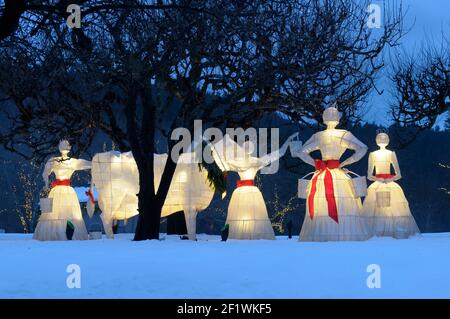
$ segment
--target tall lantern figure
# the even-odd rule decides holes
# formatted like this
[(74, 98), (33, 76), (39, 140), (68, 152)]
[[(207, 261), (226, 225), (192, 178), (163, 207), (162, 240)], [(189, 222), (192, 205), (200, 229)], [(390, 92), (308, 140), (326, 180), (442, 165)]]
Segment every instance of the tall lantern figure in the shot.
[[(364, 201), (363, 205), (365, 214), (371, 218), (373, 230), (377, 236), (390, 236), (396, 238), (406, 238), (412, 235), (420, 233), (417, 225), (410, 211), (408, 202), (401, 188), (395, 181), (400, 179), (401, 175), (399, 166), (395, 152), (385, 149), (389, 143), (389, 136), (385, 133), (379, 133), (376, 137), (376, 142), (380, 149), (370, 153), (369, 157), (368, 172), (368, 179), (374, 181), (368, 189), (368, 194)], [(395, 172), (391, 175), (391, 164)]]
[(238, 173), (241, 179), (237, 181), (236, 188), (233, 193), (229, 204), (226, 223), (229, 225), (229, 239), (266, 239), (271, 240), (275, 239), (274, 231), (268, 216), (266, 205), (260, 190), (254, 184), (254, 179), (257, 172), (264, 167), (277, 160), (284, 155), (292, 139), (298, 134), (296, 133), (290, 137), (280, 149), (259, 158), (251, 155), (255, 150), (255, 146), (251, 141), (247, 141), (241, 146), (232, 140), (229, 135), (225, 135), (223, 139), (214, 145), (212, 154), (215, 161), (222, 171), (234, 171)]
[[(361, 159), (367, 151), (367, 147), (352, 134), (348, 131), (336, 128), (340, 119), (340, 114), (336, 107), (328, 107), (323, 114), (323, 120), (327, 128), (323, 131), (315, 133), (304, 145), (299, 154), (299, 158), (316, 168), (312, 178), (308, 183), (306, 194), (306, 212), (299, 239), (301, 241), (329, 241), (352, 240), (366, 240), (371, 237), (371, 231), (363, 213), (361, 201), (348, 171), (342, 168)], [(355, 153), (340, 163), (340, 158), (348, 148)], [(321, 154), (321, 159), (314, 160), (309, 153), (318, 150)]]
[(61, 156), (55, 157), (48, 160), (43, 173), (43, 178), (47, 189), (49, 185), (49, 176), (54, 172), (56, 179), (51, 184), (52, 188), (48, 197), (51, 203), (48, 208), (48, 211), (42, 211), (33, 238), (39, 240), (67, 240), (66, 229), (68, 223), (74, 227), (73, 240), (84, 240), (88, 239), (88, 235), (81, 211), (78, 197), (75, 191), (70, 185), (70, 179), (73, 173), (78, 170), (87, 170), (91, 168), (91, 162), (84, 160), (68, 157), (71, 147), (68, 141), (64, 140), (59, 143), (59, 149)]

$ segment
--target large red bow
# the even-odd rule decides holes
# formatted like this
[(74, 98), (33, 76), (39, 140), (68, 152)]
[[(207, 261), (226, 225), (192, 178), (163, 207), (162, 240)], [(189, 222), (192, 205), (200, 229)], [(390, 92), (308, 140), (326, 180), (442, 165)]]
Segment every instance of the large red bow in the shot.
[(311, 187), (310, 193), (308, 197), (308, 202), (310, 218), (313, 219), (314, 215), (314, 198), (317, 188), (317, 179), (321, 174), (325, 173), (324, 181), (325, 189), (325, 194), (327, 202), (328, 208), (328, 213), (329, 217), (333, 219), (338, 224), (338, 215), (336, 201), (334, 194), (334, 190), (333, 181), (332, 175), (329, 169), (339, 168), (340, 163), (339, 160), (331, 160), (325, 161), (319, 160), (315, 160), (315, 167), (319, 172), (313, 177)]

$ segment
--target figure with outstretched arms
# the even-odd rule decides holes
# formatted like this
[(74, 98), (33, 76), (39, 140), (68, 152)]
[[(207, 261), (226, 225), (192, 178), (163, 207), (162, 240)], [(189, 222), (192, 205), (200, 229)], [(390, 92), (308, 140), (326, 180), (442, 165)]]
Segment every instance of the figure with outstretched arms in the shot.
[(273, 228), (269, 219), (264, 199), (261, 192), (254, 183), (254, 178), (258, 171), (276, 161), (284, 155), (294, 137), (299, 134), (296, 133), (289, 138), (280, 149), (276, 150), (269, 154), (259, 157), (253, 155), (256, 146), (250, 141), (244, 142), (242, 146), (233, 141), (227, 134), (223, 139), (213, 145), (212, 152), (214, 160), (222, 171), (233, 171), (239, 174), (240, 180), (237, 181), (236, 188), (233, 192), (229, 205), (226, 222), (229, 226), (229, 239), (275, 239)]

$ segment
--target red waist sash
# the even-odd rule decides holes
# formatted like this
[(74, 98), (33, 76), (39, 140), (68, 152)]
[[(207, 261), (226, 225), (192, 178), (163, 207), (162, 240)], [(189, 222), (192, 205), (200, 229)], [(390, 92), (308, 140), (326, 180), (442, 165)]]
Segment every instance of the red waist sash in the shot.
[(70, 179), (65, 179), (63, 180), (57, 179), (51, 183), (52, 188), (53, 187), (58, 186), (71, 186), (70, 181)]
[(325, 161), (319, 160), (315, 160), (315, 167), (318, 172), (313, 178), (312, 181), (310, 193), (308, 197), (308, 202), (309, 212), (311, 220), (313, 219), (314, 215), (314, 197), (317, 190), (317, 180), (320, 175), (325, 174), (324, 179), (325, 193), (326, 201), (327, 199), (328, 213), (329, 217), (333, 219), (338, 224), (338, 215), (336, 201), (335, 197), (334, 192), (333, 180), (332, 175), (329, 169), (339, 168), (340, 164), (339, 160), (331, 160)]
[(381, 174), (376, 174), (375, 177), (385, 179), (389, 179), (395, 177), (395, 175), (393, 174), (383, 173), (379, 173)]
[(244, 186), (254, 186), (254, 181), (252, 180), (238, 180), (236, 183), (236, 187), (238, 188)]

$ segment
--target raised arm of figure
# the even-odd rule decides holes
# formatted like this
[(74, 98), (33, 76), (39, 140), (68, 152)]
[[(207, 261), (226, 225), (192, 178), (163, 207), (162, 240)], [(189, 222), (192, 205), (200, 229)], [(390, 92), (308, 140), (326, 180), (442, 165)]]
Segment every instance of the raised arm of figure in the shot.
[(259, 160), (261, 164), (259, 168), (260, 169), (266, 166), (284, 156), (291, 142), (294, 138), (298, 136), (298, 132), (297, 132), (288, 137), (288, 138), (281, 147), (277, 150), (270, 153), (259, 158)]
[(220, 141), (214, 144), (207, 142), (211, 149), (211, 154), (215, 162), (219, 166), (220, 170), (224, 172), (232, 170), (228, 162), (228, 161), (233, 160), (235, 156), (234, 150), (235, 142), (230, 139), (228, 135), (225, 135)]
[(310, 153), (319, 149), (319, 144), (318, 139), (316, 134), (314, 134), (310, 139), (305, 142), (299, 154), (299, 157), (305, 162), (315, 167), (315, 163), (313, 158), (309, 155)]
[(91, 169), (92, 165), (92, 162), (90, 161), (85, 160), (81, 159), (77, 159), (75, 162), (75, 169), (78, 170), (87, 170)]
[(391, 162), (393, 166), (395, 173), (395, 177), (391, 180), (395, 181), (401, 179), (401, 173), (398, 161), (395, 152), (392, 152), (391, 155)]
[(356, 152), (354, 154), (342, 162), (340, 166), (342, 167), (347, 166), (358, 161), (366, 154), (367, 150), (368, 149), (366, 145), (357, 139), (351, 132), (346, 132), (342, 138), (342, 145), (346, 147), (348, 149), (354, 150)]

